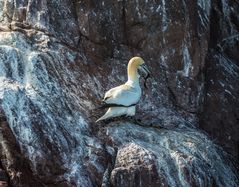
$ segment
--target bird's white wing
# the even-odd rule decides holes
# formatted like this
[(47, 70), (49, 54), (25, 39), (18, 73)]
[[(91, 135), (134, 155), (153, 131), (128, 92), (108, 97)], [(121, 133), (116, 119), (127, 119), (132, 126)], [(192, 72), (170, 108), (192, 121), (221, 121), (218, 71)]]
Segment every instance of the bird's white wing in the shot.
[(104, 102), (108, 104), (114, 104), (119, 105), (130, 106), (137, 103), (139, 101), (141, 94), (141, 90), (124, 84), (117, 87), (113, 88), (106, 92), (104, 98)]

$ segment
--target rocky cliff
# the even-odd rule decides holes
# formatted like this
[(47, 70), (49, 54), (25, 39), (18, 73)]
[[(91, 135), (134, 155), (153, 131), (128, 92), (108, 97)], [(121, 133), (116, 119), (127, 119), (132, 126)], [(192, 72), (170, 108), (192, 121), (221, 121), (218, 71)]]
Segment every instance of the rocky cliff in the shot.
[[(239, 185), (237, 162), (239, 158), (239, 102), (237, 98), (239, 94), (239, 0), (199, 0), (195, 1), (183, 0), (160, 1), (136, 0), (100, 1), (92, 0), (82, 1), (52, 0), (0, 0), (0, 146), (1, 166), (0, 178), (8, 186), (80, 186), (84, 187), (97, 186), (215, 186), (230, 187)], [(137, 116), (146, 126), (139, 126), (123, 119), (105, 123), (95, 123), (96, 119), (105, 112), (95, 109), (106, 90), (126, 81), (126, 68), (129, 58), (137, 55), (142, 56), (152, 72), (151, 78), (140, 102), (137, 107)]]

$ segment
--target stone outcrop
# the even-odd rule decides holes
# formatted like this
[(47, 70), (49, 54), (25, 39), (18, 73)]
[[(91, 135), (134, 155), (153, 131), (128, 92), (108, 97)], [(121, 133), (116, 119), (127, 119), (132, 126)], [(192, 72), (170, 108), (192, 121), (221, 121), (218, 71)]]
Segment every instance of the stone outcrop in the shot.
[(239, 118), (238, 114), (239, 108), (239, 102), (238, 98), (239, 88), (238, 84), (239, 76), (239, 17), (238, 12), (239, 8), (238, 1), (230, 1), (226, 3), (222, 1), (218, 4), (216, 0), (213, 4), (211, 11), (211, 30), (208, 55), (206, 60), (205, 73), (205, 86), (204, 105), (200, 119), (200, 126), (205, 130), (230, 153), (236, 157), (238, 163), (239, 161)]
[[(27, 0), (0, 0), (0, 139), (1, 167), (7, 174), (3, 180), (12, 186), (143, 186), (239, 186), (237, 164), (239, 151), (238, 146), (238, 84), (239, 67), (238, 45), (239, 33), (238, 1), (210, 0), (198, 0), (193, 2), (188, 0), (154, 1), (132, 0), (107, 1)], [(126, 68), (129, 58), (138, 55), (142, 56), (153, 73), (140, 102), (137, 107), (137, 116), (146, 126), (140, 126), (124, 120), (98, 124), (94, 121), (105, 112), (96, 109), (105, 91), (126, 81)], [(209, 140), (216, 137), (216, 141)]]

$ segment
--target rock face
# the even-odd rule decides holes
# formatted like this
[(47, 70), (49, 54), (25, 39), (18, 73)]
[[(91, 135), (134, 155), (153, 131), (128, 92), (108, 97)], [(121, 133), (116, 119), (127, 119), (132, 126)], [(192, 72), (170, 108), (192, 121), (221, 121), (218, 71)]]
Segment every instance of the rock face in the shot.
[[(193, 2), (188, 0), (162, 1), (157, 2), (136, 0), (130, 1), (72, 1), (60, 0), (56, 1), (0, 0), (0, 138), (1, 168), (9, 175), (2, 180), (13, 186), (130, 186), (239, 186), (238, 171), (233, 163), (239, 158), (238, 135), (238, 94), (239, 63), (238, 49), (239, 33), (238, 1), (214, 1), (198, 0)], [(137, 116), (147, 125), (143, 127), (122, 120), (109, 123), (95, 124), (95, 120), (105, 112), (94, 110), (106, 90), (126, 81), (126, 68), (129, 57), (141, 55), (152, 70), (152, 76), (137, 109)], [(206, 131), (222, 145), (228, 153), (225, 152), (208, 137), (200, 128)], [(162, 125), (166, 129), (159, 129)]]
[(209, 49), (205, 71), (205, 91), (203, 112), (200, 118), (201, 119), (200, 126), (211, 134), (219, 143), (223, 145), (225, 149), (236, 157), (237, 161), (239, 161), (239, 118), (238, 114), (239, 108), (239, 99), (238, 101), (239, 87), (238, 85), (239, 79), (239, 17), (238, 12), (239, 8), (238, 1), (230, 1), (226, 3), (222, 1), (221, 3), (213, 3), (211, 14), (211, 19), (214, 20), (211, 24), (211, 33)]
[(224, 155), (207, 137), (191, 128), (177, 128), (173, 130), (166, 130), (154, 128), (135, 128), (135, 125), (127, 124), (117, 124), (120, 126), (110, 128), (108, 131), (112, 139), (119, 148), (116, 158), (116, 162), (113, 170), (111, 174), (111, 181), (114, 186), (216, 186), (234, 186), (236, 178), (233, 178), (234, 175), (227, 164), (229, 162), (223, 159)]

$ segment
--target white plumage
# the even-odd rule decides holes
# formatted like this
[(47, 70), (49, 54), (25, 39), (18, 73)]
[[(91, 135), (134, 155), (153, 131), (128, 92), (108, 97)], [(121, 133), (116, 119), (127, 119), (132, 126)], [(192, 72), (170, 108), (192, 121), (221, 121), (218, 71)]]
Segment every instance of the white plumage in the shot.
[(148, 74), (149, 72), (147, 68), (144, 63), (143, 59), (139, 57), (134, 57), (129, 61), (127, 69), (128, 73), (128, 81), (124, 84), (111, 89), (105, 93), (104, 99), (103, 100), (105, 104), (110, 106), (106, 113), (100, 118), (96, 121), (96, 122), (107, 119), (124, 115), (129, 116), (134, 116), (136, 111), (136, 107), (135, 106), (138, 102), (140, 100), (141, 94), (141, 89), (140, 87), (138, 69), (142, 70), (143, 72)]
[(141, 96), (141, 89), (138, 83), (133, 82), (131, 81), (127, 81), (126, 83), (117, 87), (111, 89), (105, 93), (104, 99), (103, 101), (108, 104), (116, 104), (120, 105), (129, 106), (138, 102)]

